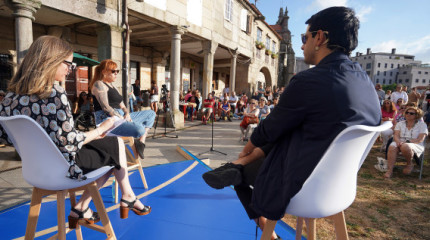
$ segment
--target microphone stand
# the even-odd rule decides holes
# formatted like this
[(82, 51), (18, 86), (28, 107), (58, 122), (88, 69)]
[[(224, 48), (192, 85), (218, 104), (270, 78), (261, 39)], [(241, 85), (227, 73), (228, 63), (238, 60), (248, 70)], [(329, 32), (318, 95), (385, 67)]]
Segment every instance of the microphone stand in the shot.
[(198, 156), (208, 153), (210, 153), (215, 152), (220, 154), (227, 155), (227, 154), (217, 150), (215, 150), (213, 145), (214, 141), (214, 125), (215, 117), (215, 113), (213, 110), (212, 117), (212, 128), (211, 130), (212, 134), (211, 139), (212, 143), (211, 144), (211, 148), (209, 150), (198, 154)]

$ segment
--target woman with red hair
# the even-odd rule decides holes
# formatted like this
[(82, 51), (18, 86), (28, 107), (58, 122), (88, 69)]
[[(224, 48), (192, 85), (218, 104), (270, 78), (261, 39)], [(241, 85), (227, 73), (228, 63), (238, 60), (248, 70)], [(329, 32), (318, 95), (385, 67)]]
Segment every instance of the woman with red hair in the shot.
[(95, 97), (94, 101), (95, 119), (97, 125), (109, 118), (114, 117), (126, 120), (126, 121), (110, 132), (114, 135), (119, 136), (130, 136), (135, 138), (135, 149), (139, 156), (143, 159), (144, 157), (145, 140), (149, 129), (153, 126), (156, 113), (151, 110), (147, 110), (130, 113), (123, 101), (123, 98), (117, 89), (113, 85), (120, 70), (117, 69), (117, 64), (110, 59), (104, 60), (96, 67), (94, 76), (91, 81), (89, 86), (92, 93)]

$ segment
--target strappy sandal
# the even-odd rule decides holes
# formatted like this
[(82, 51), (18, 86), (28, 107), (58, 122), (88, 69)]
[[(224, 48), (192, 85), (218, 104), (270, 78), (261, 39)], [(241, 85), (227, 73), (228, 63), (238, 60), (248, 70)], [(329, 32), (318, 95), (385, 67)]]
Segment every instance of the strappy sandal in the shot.
[(74, 229), (76, 228), (78, 224), (92, 224), (96, 223), (100, 221), (100, 218), (97, 212), (93, 212), (92, 216), (89, 218), (84, 218), (83, 215), (89, 210), (89, 206), (86, 210), (82, 211), (80, 211), (72, 207), (71, 210), (73, 212), (77, 214), (78, 216), (79, 217), (68, 216), (69, 227), (70, 229)]
[(120, 206), (120, 218), (123, 219), (127, 219), (128, 217), (128, 213), (130, 209), (137, 215), (146, 215), (150, 213), (151, 212), (151, 208), (150, 206), (142, 205), (144, 206), (143, 209), (139, 209), (133, 206), (136, 203), (137, 199), (133, 200), (135, 201), (130, 202), (123, 199), (120, 200), (120, 201), (128, 205), (126, 206)]

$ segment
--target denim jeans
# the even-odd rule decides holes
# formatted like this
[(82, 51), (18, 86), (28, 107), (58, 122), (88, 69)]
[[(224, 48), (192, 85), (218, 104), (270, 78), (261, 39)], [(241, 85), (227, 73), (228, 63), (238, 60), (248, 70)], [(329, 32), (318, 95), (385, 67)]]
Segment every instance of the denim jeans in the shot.
[[(131, 122), (124, 122), (110, 133), (119, 136), (131, 136), (136, 138), (140, 137), (145, 134), (146, 128), (152, 128), (156, 115), (154, 111), (150, 110), (143, 110), (145, 111), (140, 111), (129, 113), (132, 120)], [(102, 111), (98, 111), (95, 113), (96, 117), (96, 123), (97, 125), (106, 120), (108, 116)], [(120, 109), (114, 109), (123, 116), (124, 112)]]

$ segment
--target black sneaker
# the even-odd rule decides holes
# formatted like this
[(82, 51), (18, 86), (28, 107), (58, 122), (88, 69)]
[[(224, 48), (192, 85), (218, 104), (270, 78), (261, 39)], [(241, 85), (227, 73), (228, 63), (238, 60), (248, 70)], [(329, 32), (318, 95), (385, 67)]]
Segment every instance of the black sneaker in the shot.
[(205, 182), (211, 187), (217, 189), (221, 189), (227, 186), (234, 185), (239, 185), (242, 181), (242, 173), (243, 166), (238, 164), (228, 163), (227, 163), (219, 167), (205, 173), (202, 176)]

